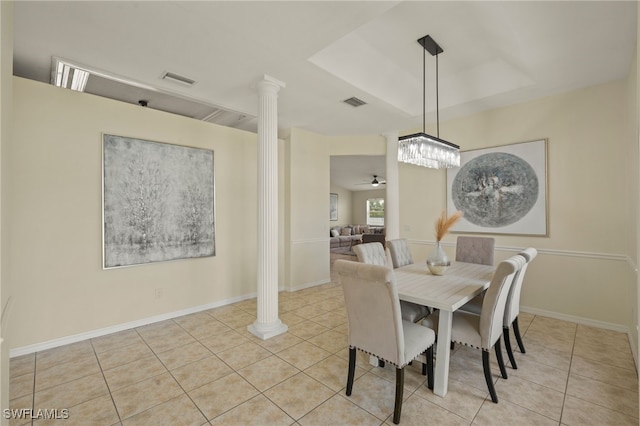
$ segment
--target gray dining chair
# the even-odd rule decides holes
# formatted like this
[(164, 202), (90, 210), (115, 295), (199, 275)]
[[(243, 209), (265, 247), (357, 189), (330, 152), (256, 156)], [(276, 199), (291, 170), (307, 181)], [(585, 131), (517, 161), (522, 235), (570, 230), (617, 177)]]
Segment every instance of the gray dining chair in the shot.
[(348, 322), (349, 361), (346, 391), (347, 397), (352, 394), (356, 361), (356, 349), (367, 353), (395, 366), (396, 374), (395, 401), (393, 419), (394, 424), (400, 424), (404, 384), (404, 367), (417, 357), (424, 354), (427, 362), (427, 386), (433, 390), (433, 345), (435, 341), (435, 332), (431, 329), (416, 323), (402, 320), (400, 312), (400, 305), (393, 270), (385, 266), (367, 264), (343, 260), (337, 260), (334, 265), (343, 289)]
[(494, 253), (495, 239), (490, 237), (480, 237), (460, 236), (457, 237), (456, 250), (456, 255), (455, 260), (463, 262), (490, 265), (494, 265)]
[[(526, 353), (519, 329), (518, 318), (520, 310), (520, 298), (523, 281), (529, 264), (537, 255), (537, 249), (529, 247), (518, 254), (525, 259), (525, 264), (516, 273), (514, 277), (513, 283), (509, 292), (504, 314), (503, 325), (503, 337), (505, 344), (505, 348), (510, 362), (513, 369), (518, 369), (517, 365), (511, 345), (509, 333), (510, 326), (513, 326), (513, 332), (521, 353)], [(484, 296), (480, 295), (461, 307), (460, 310), (480, 315)]]
[[(355, 252), (359, 262), (370, 264), (386, 266), (392, 269), (395, 267), (389, 246), (385, 250), (379, 242), (361, 244), (353, 247), (353, 251)], [(405, 301), (400, 301), (402, 317), (405, 321), (416, 322), (425, 317), (429, 312), (427, 308), (421, 305)]]
[[(387, 247), (389, 250), (394, 269), (414, 263), (411, 252), (406, 239), (394, 239), (387, 241)], [(432, 310), (428, 307), (405, 301), (401, 301), (401, 303), (403, 314), (403, 318), (415, 322), (425, 317), (430, 314)]]
[[(515, 274), (525, 263), (525, 259), (521, 255), (516, 255), (501, 262), (497, 267), (483, 301), (482, 310), (480, 315), (458, 310), (454, 312), (452, 322), (452, 342), (460, 344), (481, 350), (484, 374), (486, 383), (493, 402), (497, 404), (498, 400), (493, 382), (490, 365), (490, 351), (494, 347), (502, 378), (508, 378), (502, 355), (500, 341), (502, 334), (502, 323), (507, 299)], [(437, 311), (422, 321), (423, 325), (433, 329), (437, 329), (439, 316)]]

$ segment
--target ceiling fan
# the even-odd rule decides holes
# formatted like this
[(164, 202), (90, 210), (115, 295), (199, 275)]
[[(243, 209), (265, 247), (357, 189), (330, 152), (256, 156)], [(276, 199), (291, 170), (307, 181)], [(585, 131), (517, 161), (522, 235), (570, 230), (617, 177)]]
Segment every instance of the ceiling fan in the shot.
[(376, 187), (380, 185), (381, 184), (386, 184), (386, 180), (385, 180), (381, 178), (379, 181), (378, 176), (379, 175), (373, 175), (373, 179), (371, 182), (361, 183), (357, 184), (360, 185), (370, 185), (374, 187)]

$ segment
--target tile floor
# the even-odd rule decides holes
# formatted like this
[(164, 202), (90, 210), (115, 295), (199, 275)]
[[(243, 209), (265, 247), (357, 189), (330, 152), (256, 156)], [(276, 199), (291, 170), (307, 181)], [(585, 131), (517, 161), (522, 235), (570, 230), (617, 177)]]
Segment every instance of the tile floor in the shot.
[[(358, 359), (353, 395), (349, 398), (344, 395), (348, 360), (346, 315), (340, 285), (333, 283), (279, 296), (280, 319), (289, 326), (289, 332), (263, 342), (246, 331), (246, 326), (255, 320), (255, 299), (12, 359), (10, 363), (10, 387), (11, 409), (68, 409), (68, 420), (11, 420), (10, 425), (34, 424), (85, 425), (369, 425), (392, 424), (395, 372), (390, 368), (372, 368), (364, 355)], [(519, 369), (508, 368), (509, 380), (501, 379), (494, 363), (494, 374), (499, 403), (494, 405), (487, 394), (479, 351), (457, 346), (452, 356), (448, 396), (441, 399), (428, 390), (418, 362), (406, 374), (401, 425), (638, 425), (638, 380), (628, 340), (624, 334), (521, 313), (520, 320), (527, 354), (515, 353)]]

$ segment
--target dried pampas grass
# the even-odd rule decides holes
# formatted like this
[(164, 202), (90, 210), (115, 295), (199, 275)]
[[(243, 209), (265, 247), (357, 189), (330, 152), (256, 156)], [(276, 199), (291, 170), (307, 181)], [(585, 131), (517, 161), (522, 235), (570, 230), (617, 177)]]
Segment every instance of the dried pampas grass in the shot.
[(463, 215), (463, 211), (457, 211), (447, 218), (446, 211), (442, 211), (441, 215), (436, 222), (435, 231), (436, 240), (441, 241), (444, 236), (448, 233), (450, 229)]

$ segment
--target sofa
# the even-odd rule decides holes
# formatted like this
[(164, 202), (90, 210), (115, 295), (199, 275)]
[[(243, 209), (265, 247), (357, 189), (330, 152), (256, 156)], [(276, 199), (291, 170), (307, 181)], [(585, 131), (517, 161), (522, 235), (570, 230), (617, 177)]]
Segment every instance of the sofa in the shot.
[(337, 252), (348, 251), (352, 246), (362, 243), (362, 234), (379, 234), (384, 235), (385, 229), (384, 227), (373, 227), (366, 225), (343, 225), (341, 226), (335, 226), (330, 229), (330, 250)]

